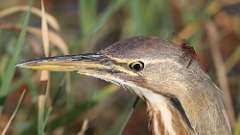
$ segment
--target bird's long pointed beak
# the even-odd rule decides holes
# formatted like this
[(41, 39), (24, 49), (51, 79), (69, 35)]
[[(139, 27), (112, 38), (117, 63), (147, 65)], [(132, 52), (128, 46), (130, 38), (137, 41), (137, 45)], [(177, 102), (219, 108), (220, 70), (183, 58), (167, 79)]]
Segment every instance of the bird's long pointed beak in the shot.
[(103, 61), (106, 61), (106, 59), (110, 59), (101, 54), (96, 54), (86, 54), (72, 55), (60, 56), (41, 58), (35, 59), (27, 61), (21, 63), (16, 65), (18, 67), (22, 68), (26, 68), (36, 70), (58, 71), (77, 71), (81, 69), (105, 69), (109, 68), (109, 67), (105, 65)]

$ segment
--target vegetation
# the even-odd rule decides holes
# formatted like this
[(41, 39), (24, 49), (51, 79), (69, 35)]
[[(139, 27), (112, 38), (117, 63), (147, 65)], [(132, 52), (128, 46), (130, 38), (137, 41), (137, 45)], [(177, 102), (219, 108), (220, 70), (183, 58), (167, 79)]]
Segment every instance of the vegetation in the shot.
[(224, 96), (235, 135), (240, 135), (240, 121), (239, 117), (240, 107), (240, 45), (239, 13), (240, 4), (230, 0), (195, 1), (189, 0), (182, 1), (172, 0), (82, 0), (75, 1), (63, 0), (46, 0), (42, 1), (32, 0), (10, 0), (1, 2), (0, 9), (0, 111), (0, 130), (2, 135), (7, 134), (29, 135), (38, 134), (52, 134), (56, 135), (69, 134), (76, 134), (80, 135), (87, 134), (107, 134), (111, 135), (122, 134), (134, 134), (143, 135), (147, 133), (147, 128), (145, 112), (145, 105), (141, 101), (135, 104), (135, 96), (122, 90), (117, 86), (95, 79), (73, 73), (58, 73), (38, 72), (18, 69), (14, 66), (23, 60), (52, 55), (74, 54), (97, 51), (119, 40), (138, 35), (151, 36), (158, 36), (180, 45), (184, 43), (192, 45), (198, 54), (197, 58), (202, 66), (205, 70), (224, 92)]

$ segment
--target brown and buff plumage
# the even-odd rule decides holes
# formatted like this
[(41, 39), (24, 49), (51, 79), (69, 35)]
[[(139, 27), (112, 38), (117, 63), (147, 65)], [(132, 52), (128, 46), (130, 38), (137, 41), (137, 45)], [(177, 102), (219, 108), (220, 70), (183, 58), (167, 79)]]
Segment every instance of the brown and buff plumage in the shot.
[[(134, 37), (114, 44), (107, 48), (94, 54), (85, 54), (53, 57), (33, 60), (17, 65), (19, 66), (39, 70), (62, 71), (77, 71), (78, 73), (102, 79), (116, 84), (128, 89), (146, 101), (148, 114), (149, 114), (149, 125), (152, 135), (231, 135), (231, 131), (223, 102), (222, 92), (202, 69), (194, 58), (195, 56), (193, 49), (187, 46), (177, 46), (170, 42), (154, 37)], [(138, 69), (133, 69), (131, 65), (135, 63), (142, 63), (142, 65), (138, 65)]]
[[(152, 135), (170, 135), (166, 129), (165, 125), (160, 112), (158, 112), (160, 111), (155, 109), (157, 108), (151, 105), (151, 104), (147, 102), (147, 113), (149, 118), (148, 119), (149, 121), (148, 126), (150, 131)], [(183, 120), (181, 118), (181, 114), (174, 109), (169, 103), (168, 107), (169, 107), (172, 114), (172, 119), (173, 127), (178, 134), (181, 135), (189, 135), (193, 134), (191, 130), (189, 130), (187, 126)]]

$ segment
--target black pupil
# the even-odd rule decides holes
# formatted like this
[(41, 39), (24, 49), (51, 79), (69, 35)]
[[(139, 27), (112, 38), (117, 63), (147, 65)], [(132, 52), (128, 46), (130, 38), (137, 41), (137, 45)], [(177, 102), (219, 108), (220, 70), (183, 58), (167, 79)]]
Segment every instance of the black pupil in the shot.
[(133, 69), (137, 71), (141, 70), (141, 65), (139, 64), (134, 64), (133, 67)]

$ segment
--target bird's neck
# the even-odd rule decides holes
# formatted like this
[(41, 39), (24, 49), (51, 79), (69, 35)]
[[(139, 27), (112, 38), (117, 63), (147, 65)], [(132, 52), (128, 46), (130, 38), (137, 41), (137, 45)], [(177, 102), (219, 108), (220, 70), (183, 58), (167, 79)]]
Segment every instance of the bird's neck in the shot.
[(219, 134), (230, 135), (231, 133), (229, 124), (225, 109), (221, 90), (209, 79), (211, 78), (206, 77), (204, 73), (202, 77), (203, 78), (199, 78), (196, 80), (189, 80), (185, 81), (187, 82), (185, 89), (185, 93), (186, 91), (189, 93), (185, 94), (187, 95), (181, 94), (178, 95), (178, 99), (181, 103), (194, 131), (197, 135), (217, 135)]
[(172, 105), (167, 98), (157, 94), (151, 92), (146, 95), (147, 97), (146, 96), (147, 109), (149, 120), (149, 127), (152, 135), (190, 135), (190, 131), (187, 126), (181, 118), (181, 114), (178, 112), (176, 110)]
[(158, 93), (154, 92), (145, 93), (147, 103), (147, 107), (150, 119), (150, 124), (152, 131), (153, 135), (207, 135), (216, 135), (220, 134), (229, 135), (232, 133), (231, 132), (225, 110), (221, 93), (219, 89), (207, 78), (203, 77), (198, 80), (187, 80), (185, 84), (171, 84), (178, 87), (175, 87), (176, 98), (180, 105), (180, 109), (170, 101), (168, 97), (162, 96)]

